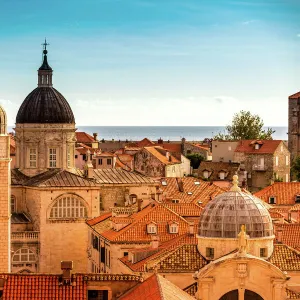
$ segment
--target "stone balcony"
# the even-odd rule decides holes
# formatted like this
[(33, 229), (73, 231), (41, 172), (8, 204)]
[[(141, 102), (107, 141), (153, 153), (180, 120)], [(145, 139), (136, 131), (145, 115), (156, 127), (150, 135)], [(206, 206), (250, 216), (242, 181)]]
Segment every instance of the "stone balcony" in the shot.
[(11, 242), (15, 242), (30, 243), (34, 243), (39, 242), (39, 232), (37, 231), (23, 231), (19, 232), (12, 232), (11, 235)]

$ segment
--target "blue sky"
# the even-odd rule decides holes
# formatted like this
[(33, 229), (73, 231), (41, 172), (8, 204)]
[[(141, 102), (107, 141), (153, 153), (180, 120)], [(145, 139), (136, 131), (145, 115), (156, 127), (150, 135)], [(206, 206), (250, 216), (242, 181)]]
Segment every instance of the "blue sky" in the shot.
[(14, 124), (18, 108), (28, 93), (36, 87), (37, 75), (36, 71), (41, 63), (42, 42), (45, 36), (50, 44), (48, 60), (54, 71), (54, 85), (66, 98), (72, 107), (78, 125), (227, 125), (234, 114), (242, 109), (259, 114), (267, 125), (287, 126), (287, 97), (300, 90), (300, 0), (294, 0), (135, 0), (54, 0), (46, 2), (27, 0), (0, 0), (0, 102), (8, 113), (10, 125)]

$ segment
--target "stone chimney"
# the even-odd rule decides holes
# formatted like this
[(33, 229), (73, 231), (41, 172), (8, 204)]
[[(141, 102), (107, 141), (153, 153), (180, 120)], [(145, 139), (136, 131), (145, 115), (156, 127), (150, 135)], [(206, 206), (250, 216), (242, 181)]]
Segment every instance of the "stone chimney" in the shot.
[(91, 159), (91, 153), (89, 149), (88, 148), (86, 155), (87, 159), (85, 167), (85, 177), (88, 178), (94, 178), (93, 175), (94, 175), (92, 162)]
[(178, 188), (180, 192), (184, 192), (183, 182), (180, 178), (178, 179), (179, 178), (176, 179), (177, 181)]
[(282, 243), (282, 230), (280, 227), (276, 232), (276, 239), (278, 243)]
[(74, 282), (75, 285), (75, 281), (72, 279), (74, 279), (71, 273), (71, 272), (73, 268), (73, 261), (61, 261), (61, 265), (62, 275), (59, 280), (61, 285), (73, 285), (73, 280)]
[(195, 230), (194, 223), (192, 222), (190, 223), (189, 224), (189, 233), (188, 231), (189, 235), (194, 235), (194, 228)]
[(151, 246), (153, 249), (157, 249), (159, 246), (159, 236), (157, 235), (152, 235), (151, 238)]
[(97, 141), (98, 141), (97, 136), (98, 138), (98, 133), (93, 133), (94, 140)]

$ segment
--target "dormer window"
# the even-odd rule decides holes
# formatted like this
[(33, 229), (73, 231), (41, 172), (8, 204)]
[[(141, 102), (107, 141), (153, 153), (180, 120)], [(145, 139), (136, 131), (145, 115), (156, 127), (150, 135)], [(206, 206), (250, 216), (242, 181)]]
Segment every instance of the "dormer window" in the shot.
[(225, 172), (224, 171), (220, 171), (219, 174), (219, 179), (223, 180), (224, 178), (225, 180)]
[(172, 203), (177, 203), (175, 204), (179, 203), (179, 199), (172, 199)]
[(171, 234), (175, 234), (178, 233), (178, 223), (174, 222), (175, 223), (170, 223), (169, 226), (169, 231)]
[(165, 181), (163, 181), (160, 183), (164, 186), (167, 186), (167, 181), (163, 180)]
[(300, 203), (300, 195), (296, 195), (295, 200), (296, 203)]
[(157, 232), (157, 225), (155, 223), (151, 223), (147, 225), (147, 230), (148, 234), (156, 234)]
[(255, 147), (254, 145), (255, 150), (259, 150), (260, 148), (260, 144), (256, 143), (255, 142)]
[(276, 197), (272, 196), (270, 196), (269, 199), (269, 204), (276, 204)]
[(203, 170), (203, 176), (204, 178), (208, 178), (209, 177), (209, 173), (206, 169), (204, 172)]

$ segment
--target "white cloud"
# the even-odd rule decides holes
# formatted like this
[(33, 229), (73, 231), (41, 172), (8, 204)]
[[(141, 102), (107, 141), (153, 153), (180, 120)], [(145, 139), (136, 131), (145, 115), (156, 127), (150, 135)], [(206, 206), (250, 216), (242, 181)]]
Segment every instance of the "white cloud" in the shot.
[(300, 33), (296, 35), (298, 36), (296, 37), (300, 37)]
[(256, 22), (256, 20), (248, 20), (241, 23), (244, 25), (248, 25), (252, 23)]

